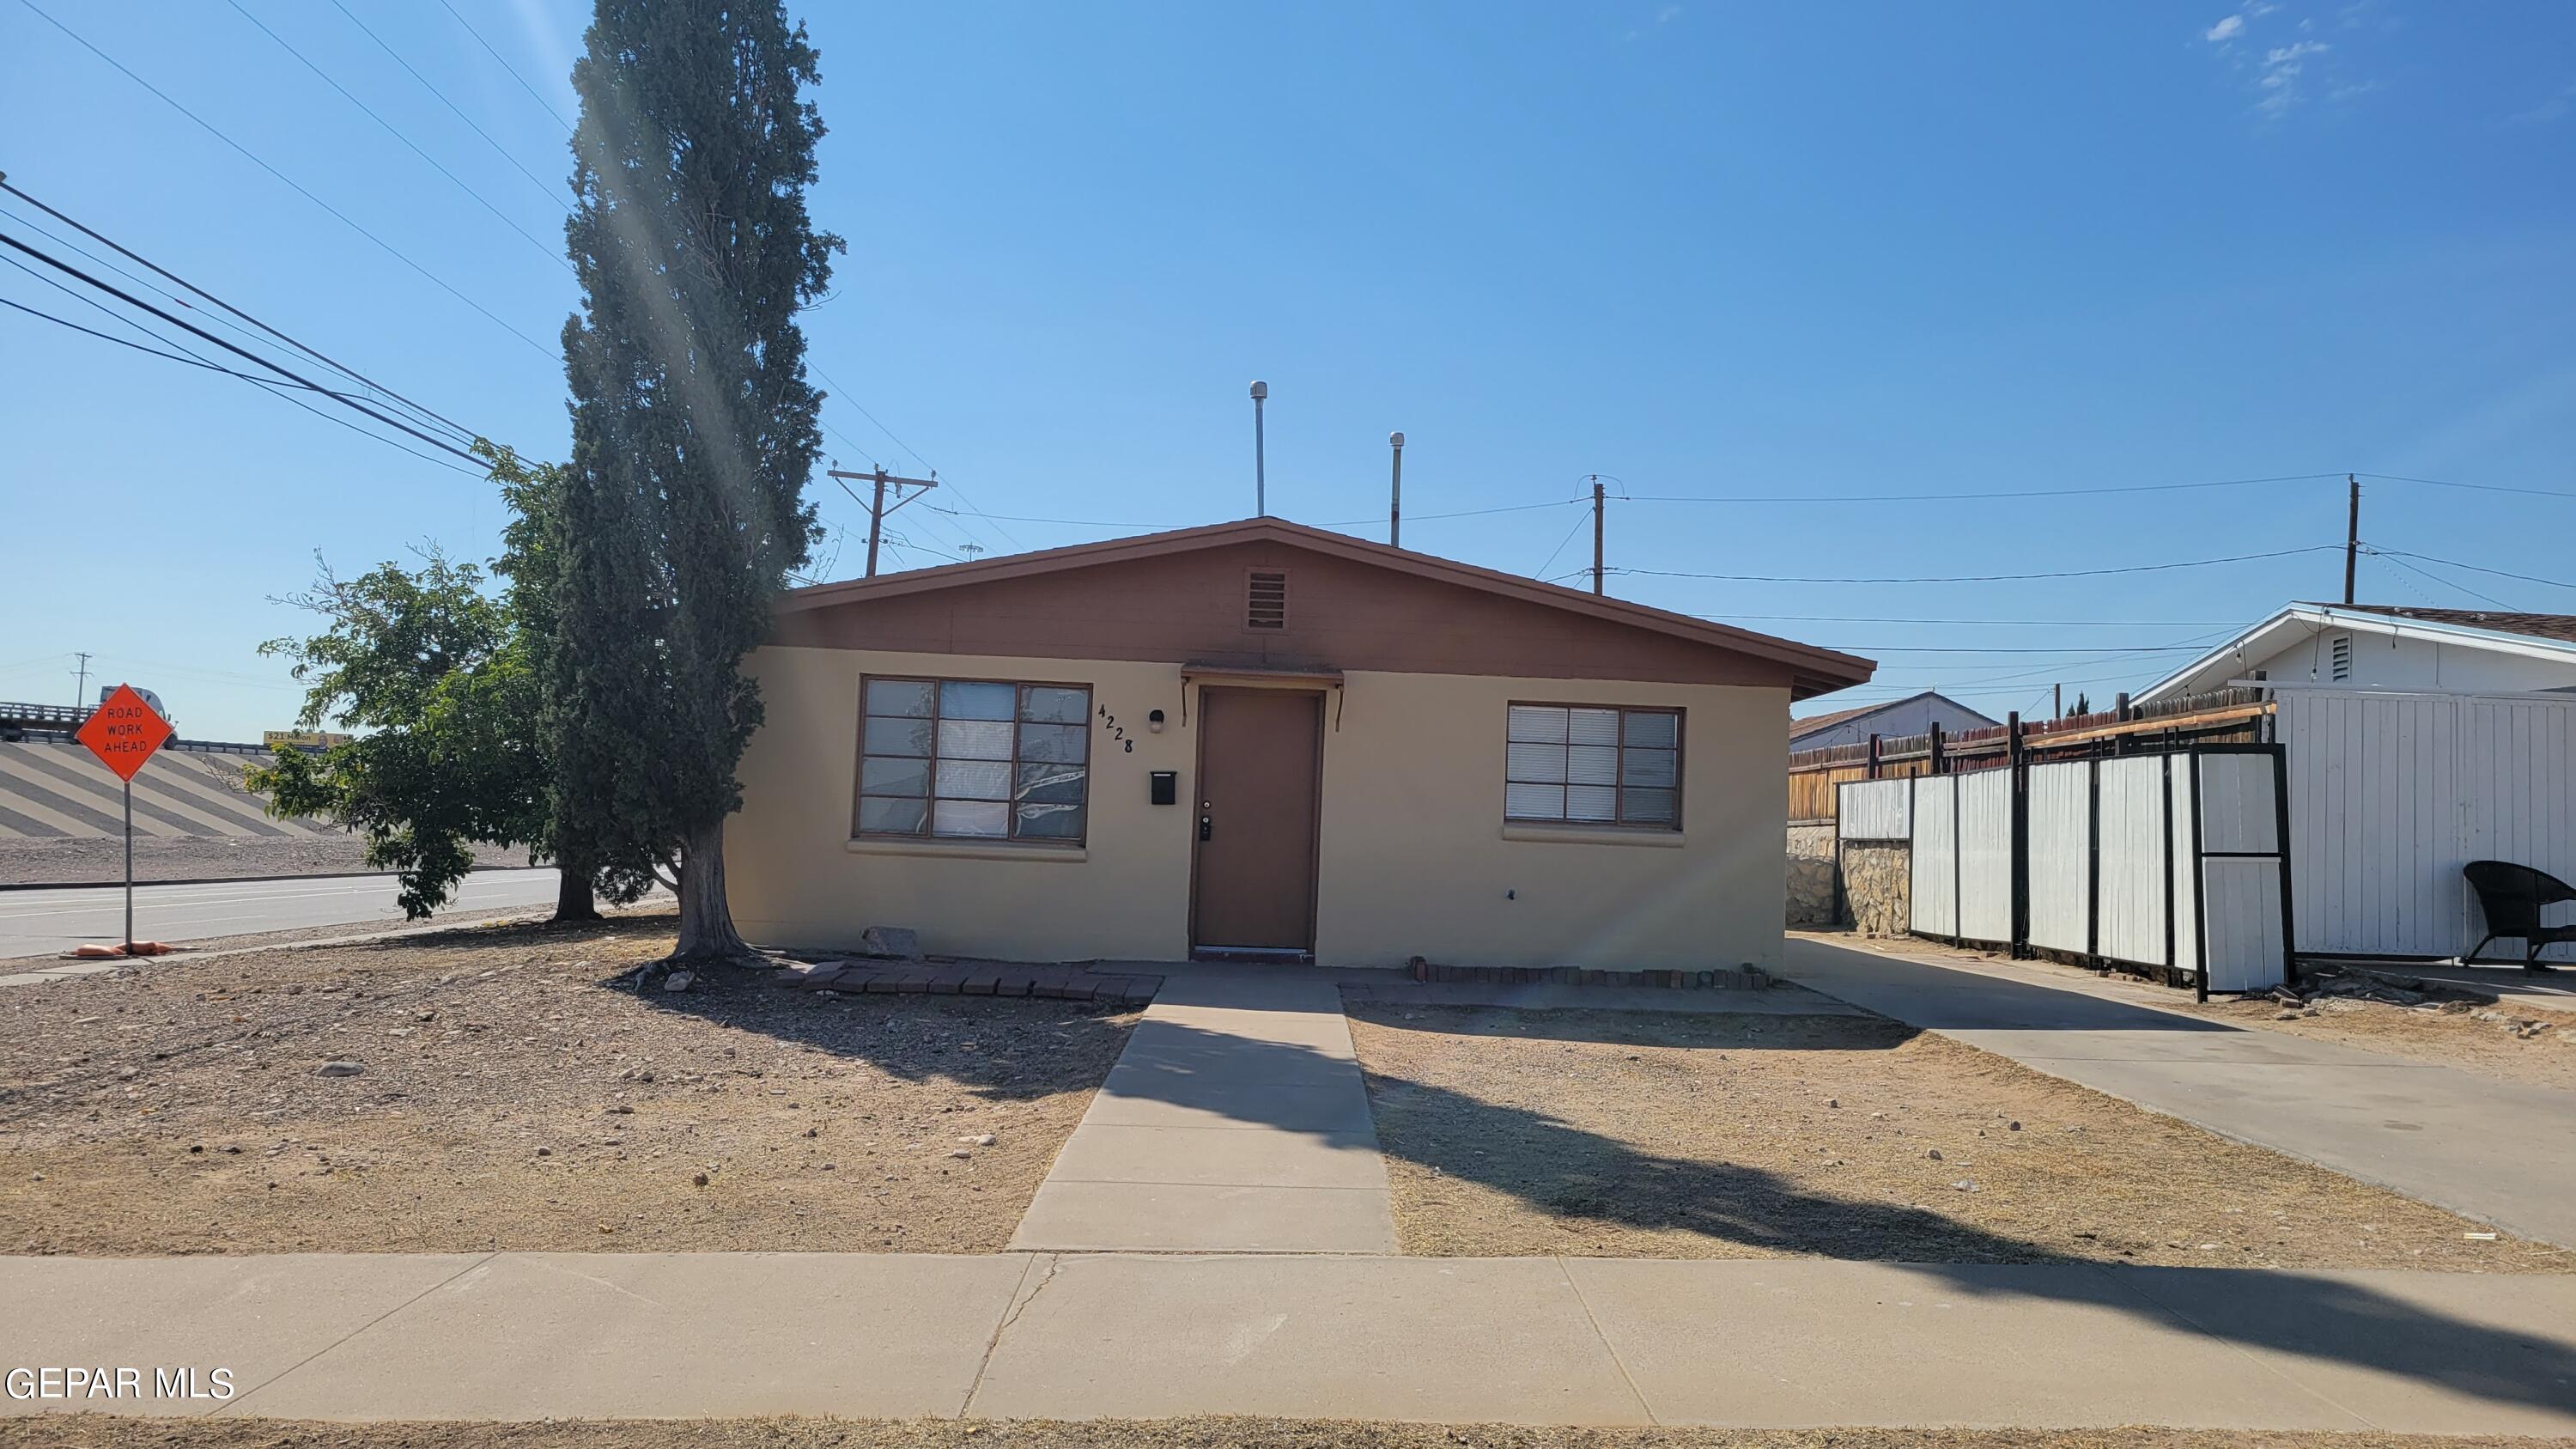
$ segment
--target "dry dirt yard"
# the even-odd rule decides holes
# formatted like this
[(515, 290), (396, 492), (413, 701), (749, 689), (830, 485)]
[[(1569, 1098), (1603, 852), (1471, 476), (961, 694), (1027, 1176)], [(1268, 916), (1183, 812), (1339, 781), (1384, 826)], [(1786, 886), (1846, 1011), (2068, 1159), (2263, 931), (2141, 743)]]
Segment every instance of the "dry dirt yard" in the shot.
[(670, 948), (668, 917), (626, 917), (590, 927), (483, 926), (368, 944), (159, 963), (0, 994), (0, 1252), (132, 1255), (313, 1251), (686, 1250), (999, 1251), (1123, 1043), (1134, 1018), (1075, 1003), (984, 998), (822, 997), (727, 973), (685, 993), (635, 993), (613, 979)]
[(1514, 1011), (1355, 1004), (1351, 1023), (1391, 1175), (1400, 1244), (1411, 1254), (1732, 1257), (1791, 1255), (1926, 1262), (2080, 1261), (2240, 1267), (2576, 1271), (2576, 1253), (2499, 1234), (2437, 1208), (2208, 1132), (1883, 1018)]
[(1088, 1422), (953, 1420), (875, 1421), (819, 1419), (600, 1422), (347, 1424), (221, 1418), (182, 1420), (82, 1416), (0, 1419), (0, 1449), (439, 1449), (1464, 1449), (2021, 1449), (2501, 1449), (2565, 1441), (2372, 1433), (2175, 1431), (2166, 1429), (2032, 1430), (1841, 1429), (1792, 1431), (1673, 1428), (1582, 1428), (1227, 1418)]

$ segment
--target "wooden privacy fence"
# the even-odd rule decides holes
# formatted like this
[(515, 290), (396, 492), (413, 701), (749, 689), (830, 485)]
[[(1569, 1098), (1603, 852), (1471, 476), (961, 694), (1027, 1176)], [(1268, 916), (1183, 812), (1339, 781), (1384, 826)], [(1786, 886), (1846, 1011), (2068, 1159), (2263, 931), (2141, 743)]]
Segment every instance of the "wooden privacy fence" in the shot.
[(2258, 743), (2269, 739), (2273, 706), (2258, 689), (2230, 689), (2134, 707), (2123, 693), (2110, 711), (2026, 724), (2014, 713), (2005, 724), (1949, 734), (1937, 728), (1918, 736), (1873, 736), (1866, 742), (1789, 753), (1788, 760), (1788, 821), (1818, 823), (1838, 819), (1840, 786), (1857, 781), (1957, 774), (2001, 767), (2018, 758), (2058, 759), (2116, 755), (2193, 743)]

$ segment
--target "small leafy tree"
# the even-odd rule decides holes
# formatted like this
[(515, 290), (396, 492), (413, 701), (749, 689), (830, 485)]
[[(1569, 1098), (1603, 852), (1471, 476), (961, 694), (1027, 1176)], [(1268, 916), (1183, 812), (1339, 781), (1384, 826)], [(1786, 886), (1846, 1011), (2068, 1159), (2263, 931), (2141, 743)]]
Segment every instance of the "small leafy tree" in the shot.
[(323, 563), (315, 586), (286, 600), (324, 616), (327, 630), (310, 638), (269, 640), (260, 652), (287, 657), (308, 694), (298, 722), (309, 730), (334, 722), (363, 733), (320, 754), (283, 746), (249, 780), (270, 795), (272, 812), (330, 817), (364, 834), (369, 864), (399, 872), (399, 899), (408, 917), (425, 917), (445, 902), (474, 862), (473, 844), (534, 845), (544, 832), (542, 763), (526, 747), (532, 737), (534, 679), (516, 653), (506, 603), (484, 591), (482, 570), (430, 546), (417, 570), (389, 561), (354, 579), (341, 578)]
[(269, 641), (261, 652), (293, 660), (293, 676), (308, 687), (299, 723), (310, 730), (331, 722), (365, 732), (320, 754), (282, 746), (251, 782), (271, 794), (272, 812), (331, 817), (365, 834), (369, 863), (399, 872), (399, 899), (409, 917), (423, 917), (445, 903), (473, 863), (475, 843), (524, 847), (562, 867), (556, 920), (596, 918), (591, 872), (581, 858), (561, 849), (543, 721), (543, 661), (550, 652), (560, 532), (561, 469), (526, 465), (507, 449), (478, 444), (515, 513), (494, 571), (510, 581), (498, 596), (486, 589), (483, 571), (426, 546), (416, 570), (389, 561), (355, 579), (341, 579), (324, 563), (314, 588), (286, 600), (322, 615), (329, 627), (315, 637)]
[(723, 959), (749, 953), (730, 920), (723, 869), (723, 821), (741, 802), (735, 767), (762, 714), (757, 687), (737, 667), (768, 630), (770, 600), (786, 574), (804, 563), (819, 529), (802, 489), (819, 453), (819, 393), (807, 382), (797, 311), (826, 287), (838, 238), (815, 229), (804, 205), (823, 125), (801, 92), (818, 78), (816, 53), (774, 0), (719, 6), (663, 0), (598, 0), (572, 80), (582, 102), (567, 239), (585, 303), (563, 330), (575, 442), (562, 490), (557, 629), (548, 661), (547, 725), (557, 765), (563, 837), (618, 895), (675, 871), (681, 909), (674, 960)]

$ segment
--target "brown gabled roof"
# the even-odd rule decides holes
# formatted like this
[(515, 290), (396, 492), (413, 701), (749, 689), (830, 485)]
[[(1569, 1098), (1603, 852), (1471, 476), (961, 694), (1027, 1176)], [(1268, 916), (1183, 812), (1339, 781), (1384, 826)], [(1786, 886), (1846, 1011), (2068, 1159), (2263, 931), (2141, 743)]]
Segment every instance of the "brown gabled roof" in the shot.
[(1822, 730), (1885, 707), (1878, 704), (1870, 704), (1808, 717), (1793, 718), (1790, 725), (1790, 737), (1793, 741), (1801, 736)]
[(1813, 716), (1791, 719), (1789, 737), (1793, 743), (1799, 739), (1858, 717), (1908, 704), (1921, 699), (1938, 699), (1962, 712), (1993, 723), (1987, 716), (1935, 690), (1924, 690), (1911, 695)]
[(1272, 518), (1262, 517), (799, 588), (781, 593), (774, 607), (777, 613), (790, 614), (834, 606), (1251, 543), (1283, 544), (1510, 599), (1534, 603), (1788, 666), (1798, 678), (1800, 697), (1868, 681), (1875, 661), (1827, 649)]
[(2373, 613), (2430, 623), (2524, 635), (2564, 642), (2576, 642), (2576, 615), (2522, 613), (2499, 610), (2490, 611), (2361, 604), (2339, 604), (2320, 606)]

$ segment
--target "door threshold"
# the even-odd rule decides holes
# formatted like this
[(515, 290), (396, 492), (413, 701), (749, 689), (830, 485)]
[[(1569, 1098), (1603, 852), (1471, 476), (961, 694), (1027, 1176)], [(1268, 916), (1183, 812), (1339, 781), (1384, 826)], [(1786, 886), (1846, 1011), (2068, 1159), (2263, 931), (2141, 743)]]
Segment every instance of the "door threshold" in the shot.
[(1303, 948), (1280, 948), (1213, 946), (1202, 946), (1192, 948), (1190, 959), (1195, 962), (1221, 963), (1225, 962), (1291, 964), (1313, 964), (1313, 953)]

